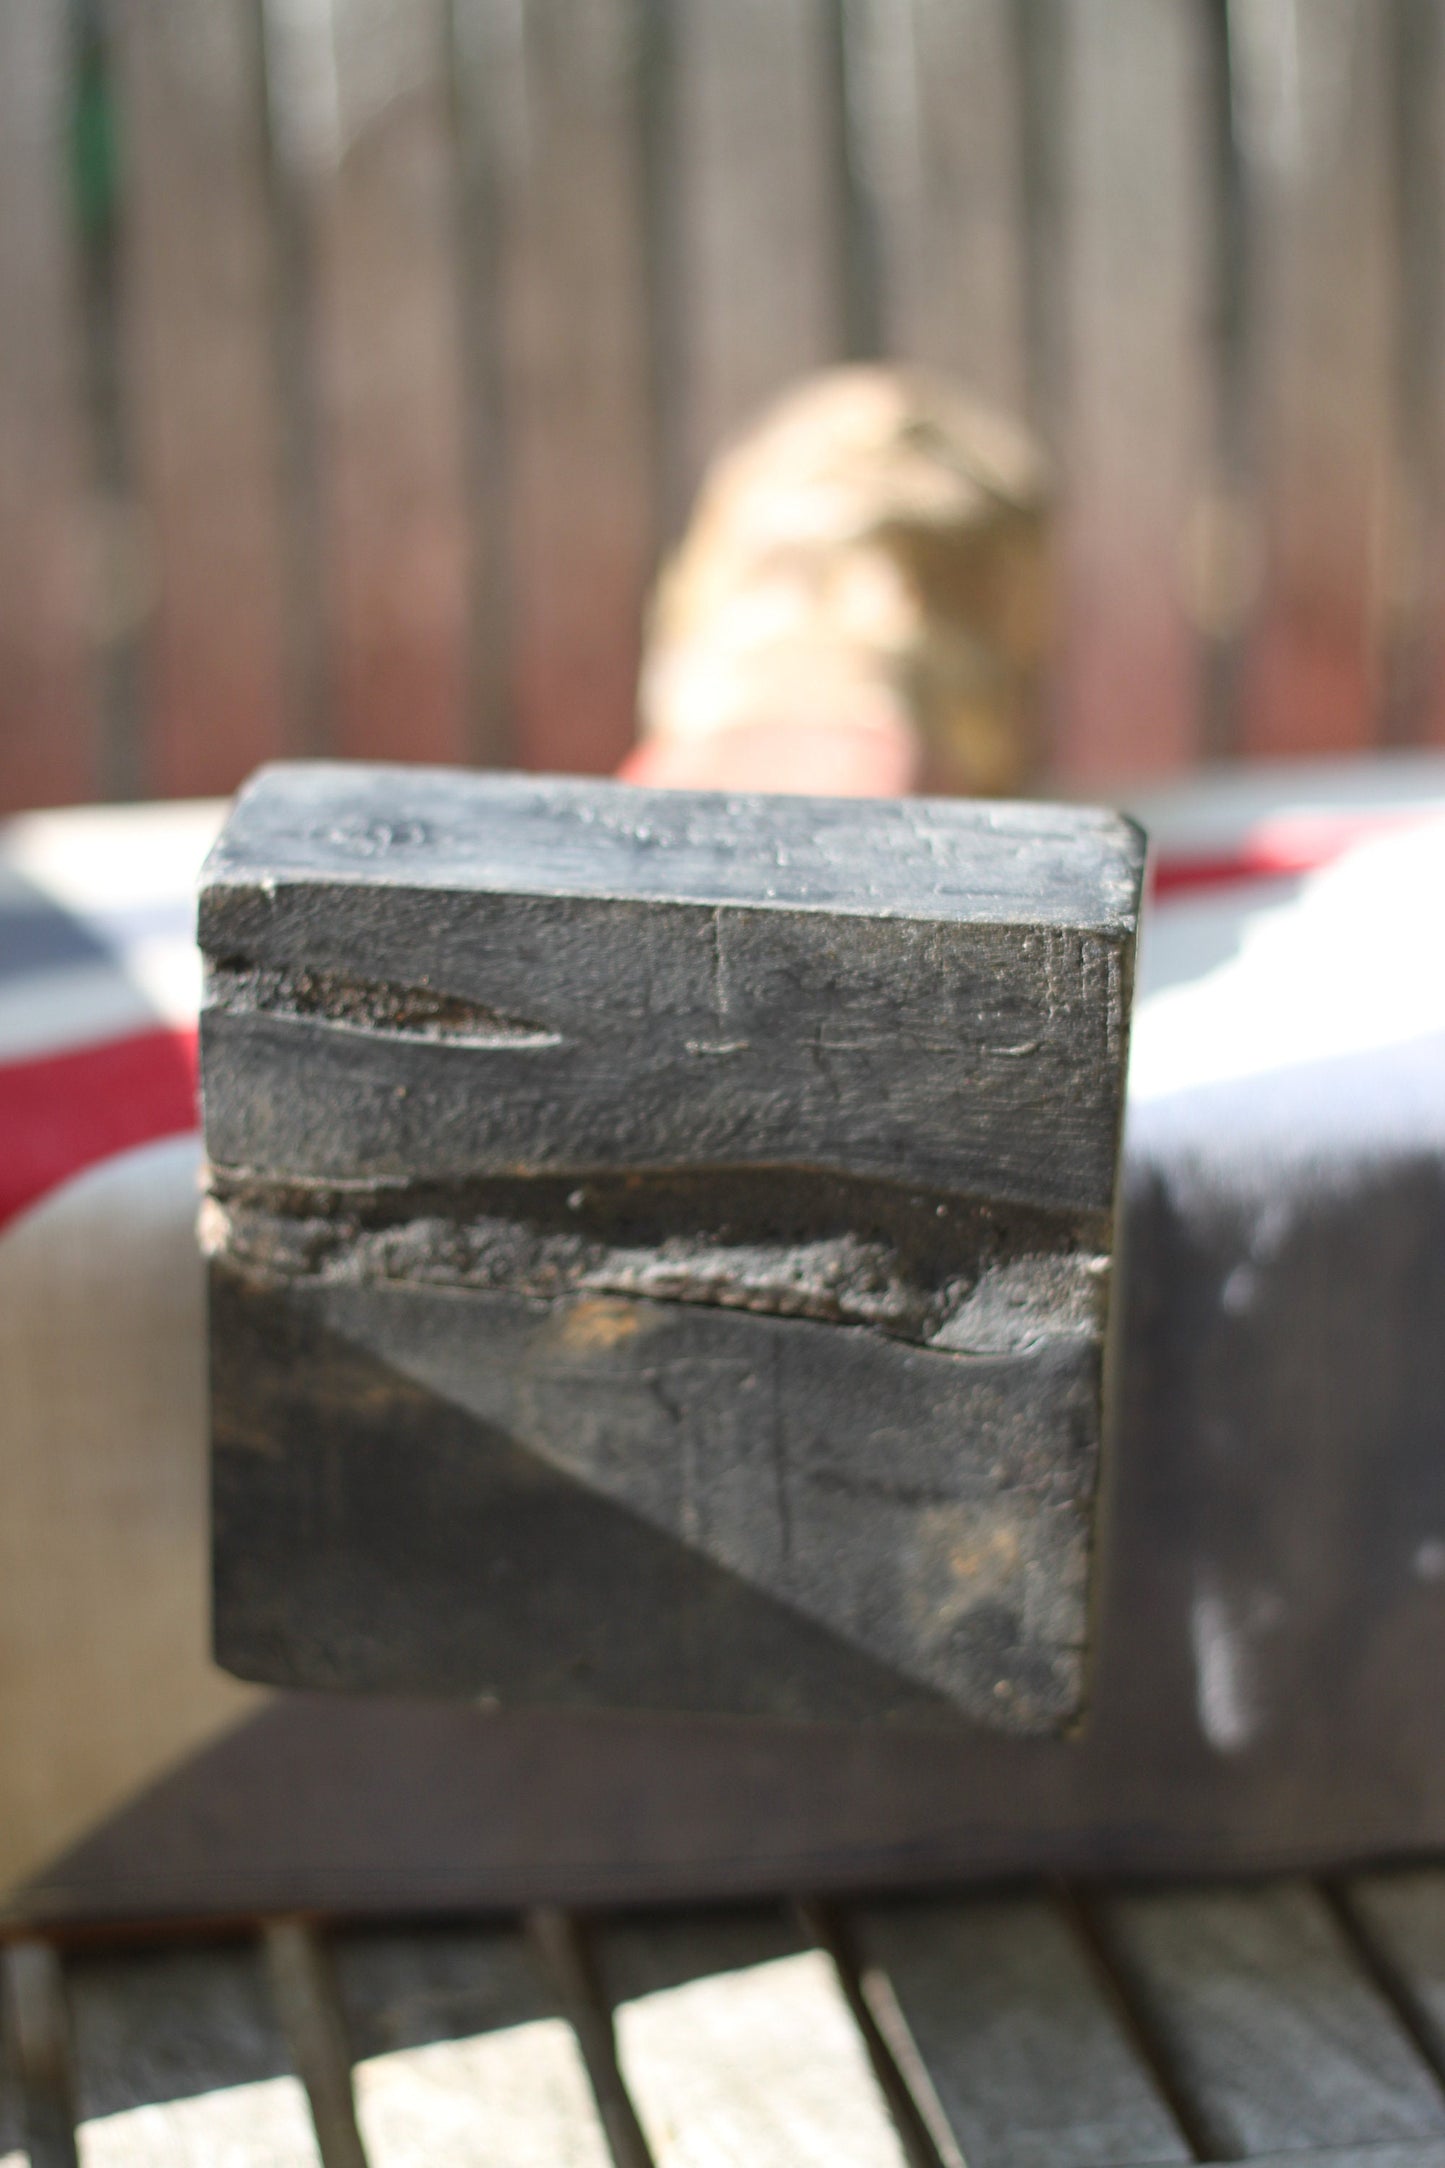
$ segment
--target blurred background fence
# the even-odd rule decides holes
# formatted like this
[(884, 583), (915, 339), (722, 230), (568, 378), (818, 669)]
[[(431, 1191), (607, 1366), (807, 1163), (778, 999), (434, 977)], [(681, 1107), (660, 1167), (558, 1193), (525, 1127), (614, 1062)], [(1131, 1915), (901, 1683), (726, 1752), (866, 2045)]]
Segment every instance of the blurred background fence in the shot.
[(602, 770), (629, 743), (643, 598), (711, 448), (777, 386), (832, 358), (884, 354), (939, 364), (1036, 425), (1061, 474), (1060, 601), (1049, 722), (1056, 775), (1073, 784), (1165, 773), (1211, 758), (1445, 742), (1445, 220), (1445, 7), (1419, 0), (27, 0), (0, 10), (0, 805), (224, 791), (263, 756), (302, 751)]

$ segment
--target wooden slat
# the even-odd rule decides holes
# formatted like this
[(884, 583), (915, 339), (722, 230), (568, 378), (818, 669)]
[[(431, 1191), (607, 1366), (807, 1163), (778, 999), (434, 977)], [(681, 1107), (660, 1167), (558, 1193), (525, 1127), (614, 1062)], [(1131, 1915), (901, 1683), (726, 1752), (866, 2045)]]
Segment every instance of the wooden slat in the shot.
[(135, 454), (148, 520), (145, 602), (149, 607), (139, 784), (149, 796), (198, 796), (230, 791), (258, 763), (287, 749), (278, 419), (271, 306), (274, 292), (263, 156), (261, 49), (249, 0), (198, 0), (183, 8), (120, 5), (112, 9), (127, 241), (122, 323)]
[(1069, 0), (1064, 19), (1064, 109), (1059, 153), (1067, 251), (1066, 342), (1056, 450), (1065, 491), (1059, 553), (1060, 678), (1054, 755), (1059, 772), (1081, 783), (1173, 771), (1197, 756), (1201, 734), (1199, 649), (1184, 599), (1184, 558), (1202, 494), (1205, 408), (1201, 349), (1207, 269), (1201, 10), (1189, 0)]
[(1131, 1896), (1111, 1900), (1097, 1915), (1105, 1946), (1199, 2136), (1213, 2158), (1241, 2158), (1311, 2146), (1340, 2148), (1445, 2137), (1445, 2099), (1392, 2011), (1357, 1962), (1319, 1893), (1299, 1883), (1279, 1883), (1257, 1890)]
[(835, 156), (837, 71), (830, 67), (826, 0), (678, 0), (674, 29), (671, 161), (676, 202), (670, 273), (679, 325), (676, 353), (681, 382), (675, 389), (676, 446), (669, 451), (670, 523), (674, 527), (712, 452), (784, 384), (843, 355), (846, 339), (844, 200)]
[(290, 9), (268, 5), (273, 130), (286, 188), (301, 207), (307, 246), (320, 502), (319, 533), (330, 646), (330, 743), (337, 752), (442, 761), (463, 759), (469, 751), (467, 622), (468, 574), (449, 45), (443, 0), (334, 0), (318, 9)]
[(599, 1937), (602, 1980), (615, 2004), (619, 2060), (659, 2168), (801, 2168), (813, 2163), (838, 2168), (901, 2164), (906, 2158), (829, 1960), (821, 1950), (809, 1950), (777, 1914), (622, 1925)]
[(630, 0), (549, 0), (518, 10), (499, 0), (456, 0), (468, 33), (458, 51), (485, 56), (460, 93), (476, 105), (469, 125), (489, 131), (498, 146), (498, 288), (502, 315), (501, 394), (505, 411), (513, 746), (523, 766), (601, 773), (614, 765), (632, 738), (642, 595), (649, 575), (654, 517), (650, 460), (648, 339), (643, 277), (637, 20)]
[(227, 2158), (265, 2161), (272, 2168), (310, 2168), (320, 2160), (305, 2095), (294, 2074), (253, 1947), (240, 1946), (77, 1958), (67, 1967), (73, 2022), (80, 2157), (84, 2168), (136, 2168), (163, 2161), (167, 2168), (207, 2168)]
[(1402, 2011), (1437, 2073), (1445, 2073), (1445, 1871), (1433, 1870), (1354, 1878), (1339, 1893), (1345, 1916)]
[(95, 793), (97, 779), (95, 693), (89, 659), (84, 550), (86, 541), (85, 454), (73, 213), (67, 166), (68, 10), (64, 0), (32, 0), (25, 6), (0, 9), (0, 390), (0, 810), (79, 799)]
[(889, 355), (951, 372), (984, 397), (1021, 416), (1028, 405), (1023, 244), (1023, 191), (1019, 56), (1010, 0), (867, 0), (848, 9), (855, 130), (877, 262), (884, 346)]
[(1389, 221), (1389, 131), (1385, 59), (1388, 10), (1361, 0), (1311, 0), (1310, 6), (1237, 4), (1230, 9), (1231, 57), (1250, 242), (1248, 306), (1254, 459), (1261, 493), (1263, 585), (1245, 667), (1238, 738), (1256, 756), (1367, 746), (1375, 735), (1381, 697), (1382, 549), (1389, 513), (1394, 258)]
[(637, 1916), (601, 1923), (594, 1932), (593, 1945), (600, 1984), (621, 2030), (626, 2006), (716, 1977), (721, 1979), (807, 1952), (809, 1945), (797, 1922), (779, 1906)]
[(870, 1907), (851, 1915), (850, 1926), (864, 1994), (904, 2066), (917, 2060), (967, 2168), (1048, 2168), (1065, 2159), (1079, 2167), (1186, 2161), (1192, 2155), (1079, 1941), (1059, 1911), (1044, 1898), (1026, 1897), (953, 1904), (907, 1903)]
[(1277, 2155), (1250, 2157), (1249, 2168), (1445, 2168), (1445, 2145), (1436, 2143), (1339, 2148), (1313, 2149), (1303, 2152), (1293, 2149)]
[(53, 1946), (37, 1940), (8, 1944), (0, 1958), (0, 2005), (4, 2018), (6, 2076), (15, 2084), (19, 2123), (30, 2168), (76, 2168), (75, 2097), (70, 2015), (59, 1957)]
[(522, 2168), (605, 2168), (610, 2157), (577, 2046), (520, 1934), (513, 1930), (348, 1934), (336, 1944), (337, 1973), (355, 2054), (358, 2112), (373, 2168), (426, 2168), (442, 2160), (459, 2168), (504, 2161)]

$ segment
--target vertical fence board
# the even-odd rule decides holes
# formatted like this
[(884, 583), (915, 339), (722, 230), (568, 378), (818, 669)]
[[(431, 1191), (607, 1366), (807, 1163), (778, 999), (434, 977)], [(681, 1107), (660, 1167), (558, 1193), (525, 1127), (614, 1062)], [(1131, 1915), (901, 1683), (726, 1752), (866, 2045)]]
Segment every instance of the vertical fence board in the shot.
[(96, 786), (96, 731), (83, 558), (85, 461), (79, 334), (67, 132), (69, 83), (65, 0), (30, 0), (0, 10), (0, 456), (0, 810), (90, 796)]
[(1390, 508), (1391, 358), (1394, 264), (1390, 221), (1385, 8), (1357, 0), (1232, 0), (1229, 17), (1233, 82), (1251, 240), (1248, 306), (1251, 325), (1255, 455), (1261, 493), (1263, 583), (1245, 661), (1239, 734), (1242, 749), (1257, 755), (1349, 750), (1373, 741), (1381, 698), (1382, 573)]
[(1439, 213), (1445, 190), (1445, 18), (1436, 0), (1390, 0), (1390, 126), (1399, 281), (1395, 376), (1397, 394), (1394, 481), (1395, 502), (1386, 561), (1387, 681), (1383, 737), (1396, 743), (1445, 743), (1445, 646), (1440, 599), (1445, 590), (1445, 238)]
[(73, 212), (79, 259), (81, 364), (91, 486), (84, 539), (90, 628), (96, 664), (97, 712), (96, 796), (125, 800), (143, 796), (147, 785), (144, 738), (144, 655), (154, 595), (154, 555), (136, 474), (122, 325), (129, 268), (124, 197), (117, 152), (130, 124), (117, 78), (110, 0), (72, 0), (72, 173), (76, 183)]
[(339, 754), (441, 761), (464, 759), (469, 749), (467, 645), (468, 560), (449, 44), (443, 0), (330, 0), (306, 9), (268, 0), (274, 133), (287, 191), (303, 207), (319, 504), (318, 525), (330, 661), (325, 734)]
[(1018, 48), (1006, 0), (862, 0), (849, 11), (855, 60), (854, 124), (877, 261), (884, 347), (890, 355), (947, 371), (989, 400), (1021, 416), (1028, 403), (1023, 248), (1023, 179)]
[(679, 439), (674, 464), (683, 497), (691, 494), (710, 455), (776, 391), (806, 371), (834, 361), (847, 349), (845, 206), (836, 157), (838, 76), (830, 61), (830, 26), (822, 0), (677, 0), (674, 40), (673, 185), (676, 192), (673, 277), (679, 318), (677, 412)]
[(417, 759), (458, 760), (467, 754), (467, 550), (448, 45), (442, 0), (332, 0), (337, 154), (335, 180), (318, 223), (319, 378), (324, 402), (328, 522), (325, 533), (336, 647), (335, 743), (338, 750), (364, 757), (382, 751)]
[(1064, 187), (1065, 35), (1070, 0), (1017, 0), (1010, 17), (1018, 87), (1020, 161), (1023, 334), (1028, 414), (1044, 441), (1057, 446), (1064, 380), (1066, 308)]
[(1200, 730), (1199, 646), (1185, 606), (1182, 566), (1202, 480), (1204, 399), (1201, 336), (1207, 260), (1201, 101), (1205, 58), (1197, 8), (1188, 0), (1071, 0), (1065, 20), (1062, 174), (1068, 278), (1064, 368), (1058, 423), (1065, 489), (1060, 546), (1060, 665), (1055, 764), (1068, 779), (1089, 782), (1176, 770), (1196, 755)]
[(469, 517), (466, 704), (470, 753), (482, 766), (509, 765), (515, 755), (510, 674), (510, 576), (500, 259), (503, 159), (507, 119), (497, 106), (507, 87), (506, 49), (499, 45), (495, 0), (449, 0), (451, 99), (456, 164), (457, 296), (461, 375), (463, 478)]
[(282, 618), (279, 465), (259, 38), (248, 0), (199, 0), (180, 8), (145, 1), (113, 8), (111, 17), (124, 124), (122, 146), (127, 261), (123, 321), (136, 462), (149, 522), (151, 594), (140, 783), (153, 796), (206, 795), (230, 790), (260, 761), (285, 751), (288, 739)]
[(1176, 768), (1208, 749), (1273, 754), (1445, 739), (1445, 646), (1435, 602), (1445, 578), (1445, 269), (1433, 208), (1445, 183), (1445, 37), (1429, 0), (588, 0), (194, 0), (85, 0), (110, 41), (124, 188), (118, 243), (91, 246), (73, 192), (74, 5), (30, 0), (0, 26), (0, 804), (228, 788), (256, 759), (289, 747), (605, 769), (630, 738), (640, 613), (658, 533), (676, 531), (709, 454), (787, 380), (872, 344), (945, 369), (1042, 425), (1064, 473), (1056, 765), (1073, 782)]
[(505, 417), (513, 734), (518, 758), (528, 767), (593, 772), (614, 766), (632, 737), (642, 598), (650, 568), (653, 522), (641, 199), (639, 25), (631, 0), (548, 0), (514, 11), (499, 0), (460, 0), (485, 10), (493, 79), (489, 108), (500, 147), (498, 270), (502, 314), (501, 395)]

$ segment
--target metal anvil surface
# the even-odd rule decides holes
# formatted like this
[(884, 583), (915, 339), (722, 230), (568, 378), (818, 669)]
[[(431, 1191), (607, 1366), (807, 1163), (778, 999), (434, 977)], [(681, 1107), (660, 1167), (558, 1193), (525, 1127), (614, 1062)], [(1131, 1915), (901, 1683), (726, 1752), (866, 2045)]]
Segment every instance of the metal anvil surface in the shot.
[(1068, 1727), (1083, 1701), (1113, 1206), (1143, 842), (1131, 824), (1104, 812), (1037, 805), (732, 797), (419, 769), (307, 764), (265, 770), (241, 796), (203, 875), (200, 923), (208, 979), (202, 1034), (211, 1280), (216, 1645), (224, 1665), (273, 1683), (451, 1693), (500, 1702), (912, 1723), (969, 1719), (1028, 1733)]

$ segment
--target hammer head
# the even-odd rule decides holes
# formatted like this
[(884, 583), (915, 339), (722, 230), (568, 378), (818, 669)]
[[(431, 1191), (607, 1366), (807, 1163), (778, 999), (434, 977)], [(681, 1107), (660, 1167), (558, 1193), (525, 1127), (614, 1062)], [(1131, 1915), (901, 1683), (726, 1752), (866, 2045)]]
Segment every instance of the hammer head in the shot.
[(200, 922), (208, 979), (201, 1048), (209, 1182), (202, 1227), (211, 1262), (215, 1634), (219, 1661), (247, 1677), (289, 1685), (451, 1693), (489, 1701), (847, 1721), (982, 1722), (1023, 1732), (1065, 1729), (1082, 1710), (1118, 1138), (1143, 847), (1138, 831), (1110, 813), (1047, 806), (658, 794), (605, 783), (319, 764), (265, 770), (242, 795), (203, 876)]

